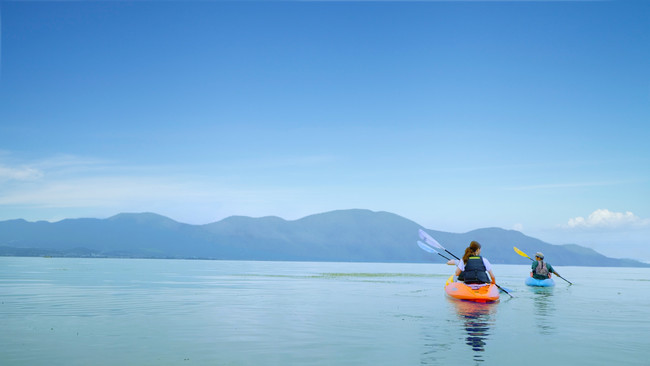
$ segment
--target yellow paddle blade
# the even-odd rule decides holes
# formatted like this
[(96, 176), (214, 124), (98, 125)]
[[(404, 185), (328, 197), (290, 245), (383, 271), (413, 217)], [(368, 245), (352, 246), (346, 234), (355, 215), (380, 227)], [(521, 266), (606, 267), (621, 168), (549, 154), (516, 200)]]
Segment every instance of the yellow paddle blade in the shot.
[(517, 254), (522, 255), (520, 256), (526, 257), (532, 260), (532, 258), (530, 257), (525, 253), (516, 247), (513, 247), (513, 248)]

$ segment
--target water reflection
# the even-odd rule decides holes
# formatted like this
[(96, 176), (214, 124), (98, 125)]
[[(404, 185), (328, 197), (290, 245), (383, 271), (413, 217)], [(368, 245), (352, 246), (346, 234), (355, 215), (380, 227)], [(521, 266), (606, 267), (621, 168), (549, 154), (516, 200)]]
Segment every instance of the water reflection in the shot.
[(496, 303), (480, 303), (469, 301), (463, 301), (448, 299), (454, 306), (461, 321), (462, 326), (467, 335), (465, 343), (474, 351), (473, 357), (475, 361), (480, 362), (484, 361), (482, 353), (485, 351), (486, 341), (490, 334), (490, 328), (494, 323), (493, 315), (496, 310)]
[(553, 298), (553, 287), (530, 287), (533, 294), (533, 303), (536, 322), (540, 333), (546, 335), (553, 334), (555, 329), (552, 322), (553, 316), (555, 309)]

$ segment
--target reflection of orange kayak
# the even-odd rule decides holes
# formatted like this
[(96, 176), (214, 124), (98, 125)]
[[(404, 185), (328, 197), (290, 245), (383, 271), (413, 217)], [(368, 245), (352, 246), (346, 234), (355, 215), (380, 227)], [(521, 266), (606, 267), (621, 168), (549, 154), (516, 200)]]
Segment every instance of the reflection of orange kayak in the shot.
[(492, 302), (499, 299), (499, 288), (494, 284), (488, 284), (478, 287), (475, 289), (462, 282), (453, 282), (453, 276), (450, 276), (445, 285), (445, 292), (451, 297), (458, 299), (479, 302)]

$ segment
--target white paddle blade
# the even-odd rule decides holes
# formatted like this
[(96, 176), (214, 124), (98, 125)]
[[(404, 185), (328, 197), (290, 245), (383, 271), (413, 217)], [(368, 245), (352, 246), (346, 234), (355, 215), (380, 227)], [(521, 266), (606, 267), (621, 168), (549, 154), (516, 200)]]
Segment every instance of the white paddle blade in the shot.
[(428, 253), (438, 254), (438, 252), (437, 251), (426, 244), (420, 241), (417, 241), (418, 246), (425, 251), (430, 252)]
[(419, 228), (419, 235), (421, 239), (425, 241), (425, 243), (436, 248), (438, 248), (444, 250), (444, 247), (441, 245), (433, 238), (423, 230)]

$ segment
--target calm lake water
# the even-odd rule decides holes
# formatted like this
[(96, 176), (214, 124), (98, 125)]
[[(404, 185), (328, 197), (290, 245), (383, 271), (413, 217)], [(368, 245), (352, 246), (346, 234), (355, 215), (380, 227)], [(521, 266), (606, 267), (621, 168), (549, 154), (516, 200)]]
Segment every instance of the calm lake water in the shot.
[(498, 283), (512, 292), (512, 300), (504, 293), (497, 304), (477, 304), (448, 299), (442, 288), (453, 267), (439, 264), (328, 263), (111, 259), (26, 258), (0, 257), (0, 364), (7, 365), (527, 365), (650, 365), (650, 269), (562, 267), (556, 268), (573, 286), (556, 277), (556, 287), (535, 289), (523, 285), (530, 265), (494, 265)]

